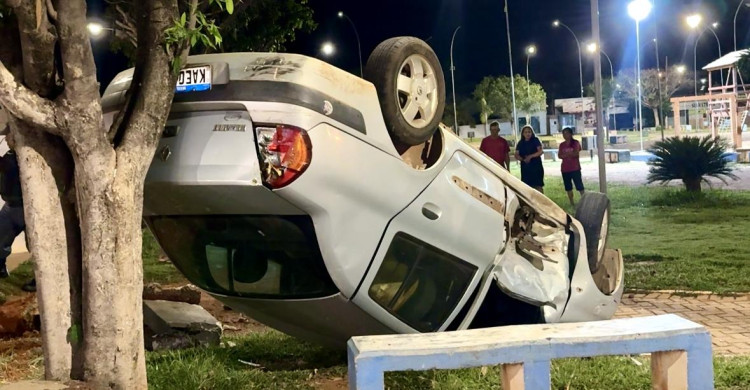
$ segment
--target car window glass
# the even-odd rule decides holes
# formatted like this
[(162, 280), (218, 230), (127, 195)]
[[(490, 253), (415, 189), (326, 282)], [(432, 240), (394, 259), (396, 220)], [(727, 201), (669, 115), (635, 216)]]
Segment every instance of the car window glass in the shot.
[(157, 239), (173, 262), (191, 282), (208, 291), (224, 295), (266, 298), (305, 298), (329, 296), (338, 292), (325, 267), (317, 243), (310, 217), (240, 216), (171, 216), (152, 218), (150, 224)]
[(468, 287), (477, 269), (476, 267), (404, 233), (398, 233), (394, 238), (369, 290), (370, 298), (410, 326), (419, 331), (426, 332), (438, 330), (451, 314)]

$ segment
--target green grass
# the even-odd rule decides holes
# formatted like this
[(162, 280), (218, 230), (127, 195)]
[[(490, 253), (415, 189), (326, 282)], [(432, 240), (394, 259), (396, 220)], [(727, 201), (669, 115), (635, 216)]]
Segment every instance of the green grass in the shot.
[(161, 250), (153, 235), (148, 229), (143, 229), (143, 236), (142, 253), (143, 261), (144, 283), (157, 283), (162, 284), (187, 283), (187, 281), (179, 272), (172, 263), (168, 261), (162, 262), (158, 260), (161, 253)]
[(20, 295), (24, 293), (21, 288), (25, 284), (33, 278), (33, 264), (30, 262), (25, 262), (13, 271), (8, 278), (0, 279), (0, 305), (4, 302), (6, 298)]
[(626, 262), (626, 284), (628, 288), (647, 289), (671, 289), (721, 292), (750, 292), (750, 259), (746, 245), (746, 236), (750, 228), (750, 191), (709, 191), (699, 194), (689, 194), (678, 188), (628, 187), (611, 187), (610, 195), (613, 207), (610, 235), (610, 247), (622, 249)]
[[(172, 389), (313, 389), (323, 381), (344, 378), (347, 371), (345, 353), (326, 350), (296, 340), (274, 331), (264, 333), (253, 334), (241, 339), (226, 339), (237, 344), (233, 347), (221, 348), (197, 349), (178, 352), (150, 353), (147, 358), (150, 388), (155, 390)], [(568, 359), (552, 361), (552, 389), (597, 389), (620, 390), (650, 389), (650, 363), (648, 357), (637, 356), (632, 359), (628, 357), (608, 357), (589, 359)], [(463, 370), (438, 370), (418, 372), (395, 372), (386, 374), (386, 387), (393, 390), (436, 389), (498, 389), (500, 382), (500, 370), (496, 366)], [(714, 364), (716, 388), (720, 390), (736, 390), (750, 388), (750, 358), (746, 357), (731, 358), (716, 358)], [(250, 362), (262, 366), (257, 368), (245, 364), (240, 361)]]
[[(750, 227), (750, 191), (710, 190), (697, 194), (691, 194), (678, 187), (608, 185), (608, 193), (612, 207), (609, 241), (609, 247), (622, 249), (626, 264), (625, 284), (627, 289), (711, 291), (719, 293), (750, 292), (750, 252), (745, 244)], [(561, 178), (548, 176), (545, 181), (545, 194), (571, 214), (575, 215), (575, 209), (569, 206)], [(598, 191), (598, 184), (587, 182), (585, 188)], [(515, 164), (511, 164), (511, 172), (520, 178), (520, 172)]]
[[(174, 266), (171, 262), (162, 262), (158, 261), (161, 251), (153, 235), (146, 229), (144, 230), (142, 247), (143, 253), (144, 283), (151, 283), (153, 282), (162, 284), (183, 283), (187, 283), (187, 281)], [(5, 297), (17, 296), (23, 293), (21, 287), (34, 277), (33, 270), (33, 265), (31, 261), (27, 261), (14, 270), (8, 278), (4, 279), (0, 279), (0, 305)]]
[[(179, 351), (150, 353), (147, 356), (147, 368), (150, 388), (155, 390), (182, 389), (308, 389), (313, 380), (320, 378), (344, 377), (346, 373), (346, 354), (342, 351), (331, 351), (296, 340), (275, 331), (251, 334), (241, 338), (225, 338), (224, 343), (237, 343), (232, 347), (220, 347)], [(246, 363), (258, 364), (259, 368)]]

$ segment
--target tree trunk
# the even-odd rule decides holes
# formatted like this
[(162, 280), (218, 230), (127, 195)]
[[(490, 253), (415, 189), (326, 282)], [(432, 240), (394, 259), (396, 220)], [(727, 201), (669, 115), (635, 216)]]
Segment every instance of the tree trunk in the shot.
[[(80, 334), (81, 315), (80, 310), (80, 270), (81, 266), (79, 230), (72, 199), (68, 196), (72, 188), (72, 163), (69, 153), (60, 139), (12, 117), (11, 138), (15, 140), (21, 174), (26, 230), (30, 251), (33, 255), (37, 285), (37, 298), (40, 310), (46, 379), (57, 380), (80, 379), (82, 375), (80, 348), (75, 336)], [(54, 99), (56, 71), (54, 57), (57, 31), (47, 18), (47, 3), (17, 2), (13, 6), (16, 24), (14, 32), (4, 32), (6, 53), (0, 53), (0, 60), (9, 65), (16, 78), (42, 97)], [(37, 12), (43, 16), (38, 19)]]
[(68, 195), (72, 189), (72, 161), (62, 141), (58, 138), (34, 129), (24, 124), (16, 123), (15, 136), (24, 196), (24, 213), (26, 217), (26, 232), (35, 260), (35, 277), (37, 281), (37, 297), (41, 318), (41, 332), (44, 352), (45, 378), (52, 380), (82, 379), (82, 364), (80, 344), (81, 326), (81, 267), (80, 238), (77, 219), (73, 203)]
[[(156, 0), (136, 2), (138, 53), (126, 111), (118, 125), (107, 132), (104, 125), (93, 56), (85, 25), (87, 4), (82, 0), (57, 1), (57, 32), (48, 23), (45, 1), (13, 3), (25, 13), (18, 13), (23, 47), (25, 76), (38, 76), (23, 81), (32, 91), (19, 87), (0, 65), (0, 97), (4, 106), (12, 108), (12, 114), (27, 121), (14, 120), (19, 131), (21, 168), (32, 250), (39, 259), (36, 269), (40, 283), (39, 299), (42, 311), (47, 376), (52, 379), (78, 378), (78, 368), (83, 367), (83, 377), (93, 388), (142, 389), (147, 388), (142, 323), (142, 298), (141, 218), (145, 176), (168, 115), (176, 81), (171, 62), (178, 55), (184, 63), (189, 45), (166, 45), (164, 32), (179, 15), (177, 0)], [(74, 169), (75, 209), (66, 202), (70, 189), (70, 169)], [(60, 58), (61, 73), (56, 73), (55, 58)], [(194, 29), (196, 17), (191, 15), (188, 29)], [(196, 9), (199, 0), (191, 0), (191, 11)], [(56, 77), (64, 81), (64, 86), (55, 86)], [(42, 17), (36, 16), (41, 3)], [(79, 282), (82, 296), (78, 302)], [(41, 135), (36, 128), (49, 132)], [(44, 28), (35, 27), (40, 20)]]
[(701, 186), (702, 180), (699, 178), (692, 178), (690, 179), (683, 179), (683, 183), (684, 183), (688, 192), (701, 192)]
[(661, 125), (660, 115), (658, 113), (659, 110), (655, 108), (652, 109), (652, 110), (654, 117), (655, 128), (659, 128)]
[(142, 306), (141, 225), (142, 194), (137, 188), (139, 182), (128, 165), (130, 161), (120, 161), (113, 149), (95, 151), (85, 156), (76, 158), (76, 177), (82, 234), (84, 274), (84, 353), (87, 381), (97, 387), (121, 389), (146, 389), (145, 357), (142, 326)]

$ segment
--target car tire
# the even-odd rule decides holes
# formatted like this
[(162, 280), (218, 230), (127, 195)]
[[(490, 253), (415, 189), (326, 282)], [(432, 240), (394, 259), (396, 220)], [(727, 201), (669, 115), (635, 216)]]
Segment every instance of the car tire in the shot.
[(441, 122), (445, 105), (445, 79), (439, 61), (433, 50), (422, 40), (412, 37), (397, 37), (385, 41), (378, 45), (369, 58), (363, 76), (375, 85), (386, 125), (394, 142), (411, 146), (421, 144), (430, 139)]
[(610, 215), (610, 202), (605, 194), (593, 192), (586, 192), (582, 197), (577, 207), (575, 217), (583, 226), (587, 244), (587, 252), (589, 265), (591, 273), (595, 273), (598, 269), (604, 254), (608, 238)]

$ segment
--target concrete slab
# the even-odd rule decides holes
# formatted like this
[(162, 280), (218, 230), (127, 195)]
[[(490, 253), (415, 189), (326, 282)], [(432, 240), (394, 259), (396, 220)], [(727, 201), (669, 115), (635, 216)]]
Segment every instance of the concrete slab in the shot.
[(0, 385), (0, 390), (61, 390), (68, 389), (68, 386), (58, 382), (40, 381), (35, 381), (26, 381), (2, 385)]
[(219, 344), (222, 333), (221, 323), (217, 320), (201, 306), (179, 302), (175, 302), (156, 300), (143, 300), (145, 345), (148, 350), (179, 349), (200, 346), (214, 346)]

